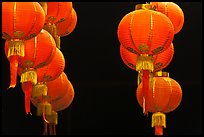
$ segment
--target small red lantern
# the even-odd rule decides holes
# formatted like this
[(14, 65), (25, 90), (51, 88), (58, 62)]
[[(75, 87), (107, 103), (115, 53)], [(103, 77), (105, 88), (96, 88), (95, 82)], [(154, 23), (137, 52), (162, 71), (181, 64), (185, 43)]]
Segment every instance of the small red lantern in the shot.
[[(155, 114), (152, 115), (152, 127), (156, 126), (155, 127), (155, 134), (157, 135), (161, 135), (163, 134), (162, 127), (166, 127), (165, 118), (165, 114), (162, 113), (167, 113), (172, 111), (176, 109), (179, 105), (181, 101), (182, 97), (182, 90), (179, 84), (174, 80), (170, 78), (169, 77), (168, 73), (164, 72), (156, 72), (154, 76), (153, 80), (154, 81), (149, 84), (151, 85), (148, 91), (149, 93), (146, 99), (148, 103), (147, 106), (149, 111)], [(142, 108), (143, 104), (142, 85), (142, 84), (140, 84), (137, 89), (136, 95), (138, 103)]]
[[(47, 97), (46, 101), (48, 101), (51, 105), (53, 110), (56, 111), (60, 111), (66, 108), (70, 105), (73, 100), (74, 96), (74, 91), (73, 87), (71, 83), (68, 79), (65, 73), (63, 71), (62, 73), (59, 77), (52, 81), (47, 82), (44, 84), (48, 87), (46, 88), (47, 92)], [(42, 100), (42, 95), (46, 95), (44, 93), (39, 90), (42, 86), (40, 82), (39, 84), (35, 85), (33, 92), (37, 92), (39, 94), (36, 94), (37, 96), (31, 98), (33, 105), (37, 107), (40, 102), (41, 104)]]
[(18, 57), (23, 57), (25, 56), (24, 47), (24, 41), (32, 38), (38, 35), (42, 29), (45, 21), (45, 14), (42, 8), (38, 2), (2, 2), (2, 38), (6, 39), (8, 42), (8, 49), (7, 58), (9, 59), (10, 63), (10, 76), (11, 78), (10, 87), (14, 88), (16, 84), (17, 71), (18, 65)]
[(176, 3), (172, 2), (150, 2), (150, 4), (154, 6), (156, 10), (166, 15), (171, 21), (174, 27), (174, 33), (177, 34), (182, 29), (184, 22), (184, 14), (182, 10)]

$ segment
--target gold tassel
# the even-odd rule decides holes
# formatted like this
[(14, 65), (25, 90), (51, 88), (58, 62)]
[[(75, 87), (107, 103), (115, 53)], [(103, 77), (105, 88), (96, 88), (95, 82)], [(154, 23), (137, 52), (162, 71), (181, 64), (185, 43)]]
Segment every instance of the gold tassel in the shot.
[(31, 81), (34, 85), (37, 84), (37, 74), (35, 70), (28, 70), (30, 69), (26, 70), (21, 74), (21, 78), (20, 82), (23, 83), (29, 81)]
[(153, 72), (154, 68), (154, 63), (153, 65), (154, 59), (152, 55), (144, 54), (142, 54), (137, 57), (136, 66), (136, 71), (146, 70), (150, 70), (148, 71)]
[(42, 96), (47, 96), (47, 92), (48, 88), (47, 88), (46, 84), (42, 83), (37, 83), (39, 84), (34, 85), (32, 92), (32, 96), (30, 97), (34, 98)]
[(37, 105), (37, 116), (41, 116), (43, 113), (45, 108), (45, 115), (51, 115), (52, 113), (52, 108), (51, 104), (46, 101), (44, 102), (42, 102)]
[(16, 41), (12, 40), (9, 40), (8, 43), (8, 57), (7, 55), (8, 59), (10, 56), (16, 55), (24, 57), (25, 56), (24, 47), (24, 41), (20, 40)]
[(164, 113), (158, 112), (156, 114), (155, 112), (152, 116), (152, 127), (159, 126), (164, 126), (162, 127), (166, 128), (166, 117)]
[(57, 125), (58, 123), (58, 116), (57, 112), (53, 111), (52, 111), (50, 115), (46, 115), (46, 118), (49, 122), (49, 124)]

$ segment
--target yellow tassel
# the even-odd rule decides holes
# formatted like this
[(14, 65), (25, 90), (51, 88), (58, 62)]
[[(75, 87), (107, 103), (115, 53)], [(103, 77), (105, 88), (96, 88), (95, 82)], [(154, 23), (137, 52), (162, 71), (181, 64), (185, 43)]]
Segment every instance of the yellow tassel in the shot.
[(46, 115), (46, 118), (49, 122), (49, 124), (57, 125), (58, 123), (58, 113), (54, 111), (52, 111), (51, 115)]
[(147, 70), (151, 71), (152, 73), (154, 69), (154, 63), (153, 65), (154, 59), (152, 55), (144, 54), (142, 54), (137, 57), (136, 66), (136, 71)]
[(37, 107), (37, 116), (41, 116), (43, 113), (44, 108), (45, 110), (45, 114), (47, 115), (51, 115), (52, 111), (52, 107), (50, 103), (46, 102), (42, 102), (38, 104)]
[(24, 41), (20, 40), (15, 41), (13, 40), (9, 40), (8, 43), (8, 57), (7, 55), (8, 59), (10, 56), (16, 55), (24, 57), (25, 56), (24, 47)]
[(48, 88), (47, 88), (46, 84), (41, 83), (43, 84), (39, 83), (35, 85), (34, 86), (32, 92), (32, 96), (30, 97), (34, 98), (42, 96), (47, 96), (47, 92)]
[(166, 117), (164, 113), (158, 112), (156, 114), (155, 112), (152, 116), (152, 127), (159, 126), (164, 126), (162, 127), (166, 128)]
[(34, 85), (37, 84), (37, 74), (35, 70), (26, 70), (21, 74), (21, 78), (20, 82), (23, 83), (29, 81), (31, 81)]

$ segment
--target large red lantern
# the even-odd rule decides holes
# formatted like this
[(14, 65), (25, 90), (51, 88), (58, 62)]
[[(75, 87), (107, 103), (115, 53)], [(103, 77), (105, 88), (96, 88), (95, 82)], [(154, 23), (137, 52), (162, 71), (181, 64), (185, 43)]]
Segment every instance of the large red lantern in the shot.
[[(149, 92), (148, 97), (147, 95), (146, 99), (148, 103), (147, 106), (149, 111), (155, 114), (152, 115), (152, 127), (155, 126), (155, 134), (157, 135), (161, 135), (162, 133), (163, 135), (162, 126), (166, 128), (165, 117), (164, 113), (167, 113), (172, 111), (176, 109), (179, 105), (181, 101), (182, 97), (182, 90), (179, 84), (174, 80), (170, 78), (169, 79), (168, 73), (164, 72), (156, 72), (152, 82), (149, 84), (151, 85), (148, 92)], [(137, 99), (138, 102), (141, 107), (143, 106), (142, 84), (140, 84), (137, 89), (136, 95)]]
[[(72, 14), (72, 10), (73, 6), (72, 2), (46, 2), (47, 8), (47, 13), (45, 22), (44, 27), (44, 29), (48, 30), (54, 38), (56, 42), (58, 48), (60, 48), (60, 39), (57, 35), (57, 30), (56, 26), (57, 24), (65, 21), (65, 19), (70, 18)], [(44, 5), (42, 4), (41, 4), (42, 6)]]
[(174, 27), (174, 33), (177, 34), (182, 29), (184, 22), (184, 14), (182, 10), (176, 3), (172, 2), (150, 2), (150, 4), (154, 6), (156, 10), (166, 15), (171, 21)]
[(173, 25), (171, 21), (167, 16), (162, 13), (153, 10), (153, 9), (152, 5), (148, 4), (139, 4), (137, 5), (136, 6), (136, 10), (131, 12), (124, 16), (119, 24), (118, 29), (118, 37), (121, 44), (127, 49), (129, 49), (129, 47), (133, 48), (139, 55), (137, 58), (136, 70), (140, 73), (142, 73), (143, 93), (143, 98), (144, 96), (143, 102), (144, 106), (143, 107), (144, 114), (147, 114), (148, 111), (146, 107), (146, 98), (148, 93), (149, 73), (149, 72), (153, 72), (154, 67), (153, 62), (153, 55), (159, 54), (160, 53), (166, 50), (171, 44), (173, 40), (174, 36), (174, 30)]
[(14, 88), (16, 84), (16, 78), (18, 63), (18, 57), (23, 57), (25, 56), (24, 47), (24, 41), (32, 38), (38, 35), (42, 29), (45, 21), (45, 14), (42, 8), (38, 2), (2, 2), (2, 38), (6, 39), (8, 42), (8, 49), (7, 58), (9, 58), (10, 64), (10, 73), (11, 78), (10, 87)]

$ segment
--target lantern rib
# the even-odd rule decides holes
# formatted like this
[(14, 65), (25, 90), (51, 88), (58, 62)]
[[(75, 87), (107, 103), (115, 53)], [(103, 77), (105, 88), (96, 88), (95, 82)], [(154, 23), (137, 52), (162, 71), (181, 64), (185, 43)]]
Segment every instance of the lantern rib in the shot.
[(135, 45), (132, 35), (132, 24), (133, 18), (134, 16), (134, 12), (132, 12), (133, 15), (132, 15), (129, 26), (130, 38), (132, 43), (135, 48), (137, 48)]

